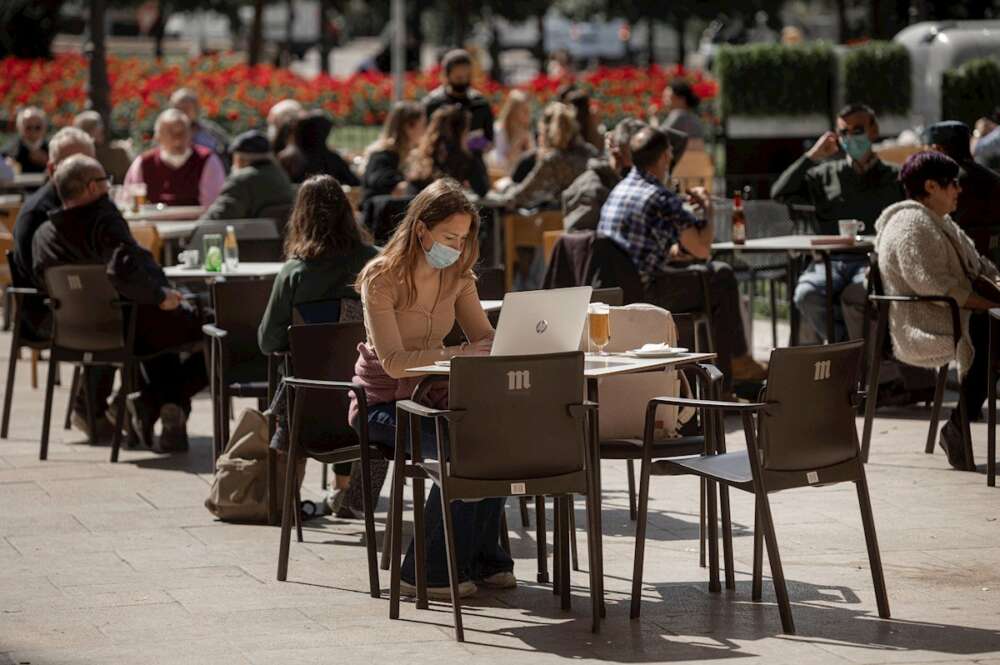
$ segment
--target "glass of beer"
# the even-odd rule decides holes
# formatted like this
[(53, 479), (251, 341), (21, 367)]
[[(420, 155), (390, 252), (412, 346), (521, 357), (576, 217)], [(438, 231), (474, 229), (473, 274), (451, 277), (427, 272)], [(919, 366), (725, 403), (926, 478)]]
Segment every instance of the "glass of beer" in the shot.
[(147, 187), (146, 183), (131, 183), (130, 188), (133, 199), (133, 211), (138, 213), (142, 206), (146, 204), (147, 198)]
[(589, 336), (591, 344), (598, 349), (598, 355), (608, 355), (604, 350), (610, 341), (610, 307), (603, 303), (594, 303), (589, 306), (588, 313)]

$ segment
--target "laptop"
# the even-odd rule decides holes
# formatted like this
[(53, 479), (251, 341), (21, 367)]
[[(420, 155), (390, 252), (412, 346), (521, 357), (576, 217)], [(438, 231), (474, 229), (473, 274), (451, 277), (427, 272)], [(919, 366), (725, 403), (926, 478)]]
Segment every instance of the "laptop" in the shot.
[(507, 293), (504, 299), (491, 352), (491, 356), (512, 355), (533, 355), (574, 351), (579, 350), (592, 291), (592, 286)]

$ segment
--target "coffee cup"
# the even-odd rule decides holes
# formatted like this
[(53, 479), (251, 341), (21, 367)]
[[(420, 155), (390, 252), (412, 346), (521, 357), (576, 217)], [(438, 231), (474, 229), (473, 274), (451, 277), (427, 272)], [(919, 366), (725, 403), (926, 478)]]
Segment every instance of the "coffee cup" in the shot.
[(179, 253), (178, 257), (184, 266), (190, 268), (194, 268), (199, 266), (199, 253), (197, 249), (190, 249)]
[(839, 231), (839, 235), (843, 237), (849, 237), (853, 238), (859, 235), (863, 231), (865, 230), (865, 225), (862, 221), (856, 220), (839, 220), (838, 223)]

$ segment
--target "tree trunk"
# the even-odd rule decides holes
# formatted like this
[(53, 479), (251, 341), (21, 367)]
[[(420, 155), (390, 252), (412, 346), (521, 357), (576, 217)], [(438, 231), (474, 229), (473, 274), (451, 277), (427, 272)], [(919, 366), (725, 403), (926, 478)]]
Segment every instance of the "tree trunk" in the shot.
[(534, 51), (535, 56), (537, 61), (540, 75), (544, 75), (547, 69), (546, 64), (547, 57), (545, 39), (545, 12), (542, 11), (535, 16), (538, 35)]
[(168, 10), (166, 0), (160, 0), (157, 4), (157, 16), (150, 31), (150, 35), (153, 39), (154, 43), (154, 57), (158, 60), (162, 59), (164, 55), (163, 45), (165, 36), (165, 27)]
[(836, 8), (838, 32), (838, 42), (843, 43), (847, 40), (848, 34), (848, 27), (846, 9), (846, 0), (836, 0)]
[(685, 65), (686, 57), (686, 28), (688, 21), (688, 16), (684, 14), (677, 14), (674, 18), (674, 28), (676, 33), (677, 45), (677, 64), (681, 65)]
[(248, 48), (248, 62), (251, 66), (259, 64), (260, 60), (263, 43), (263, 22), (264, 0), (254, 0), (254, 11)]
[(652, 67), (656, 62), (656, 51), (655, 47), (656, 41), (656, 22), (655, 17), (651, 14), (647, 19), (647, 34), (646, 39), (647, 61), (647, 65)]
[(320, 40), (319, 44), (320, 60), (320, 72), (325, 72), (333, 76), (333, 70), (331, 56), (333, 48), (332, 41), (332, 36), (330, 32), (330, 0), (320, 0)]
[(468, 7), (466, 7), (464, 2), (459, 1), (457, 2), (453, 1), (451, 4), (451, 10), (453, 14), (453, 20), (455, 48), (465, 48), (465, 43), (468, 37), (469, 29), (469, 24)]
[(501, 52), (500, 35), (498, 25), (495, 15), (491, 11), (489, 15), (490, 35), (490, 40), (489, 51), (491, 62), (490, 77), (498, 83), (503, 83), (503, 70), (501, 66)]
[(112, 127), (110, 121), (110, 86), (107, 72), (105, 34), (106, 4), (105, 0), (90, 0), (90, 42), (88, 50), (89, 56), (89, 97), (90, 107), (100, 114), (108, 135), (110, 139)]
[(285, 37), (283, 65), (288, 65), (292, 60), (294, 41), (294, 35), (293, 31), (294, 21), (294, 0), (286, 0), (286, 14)]

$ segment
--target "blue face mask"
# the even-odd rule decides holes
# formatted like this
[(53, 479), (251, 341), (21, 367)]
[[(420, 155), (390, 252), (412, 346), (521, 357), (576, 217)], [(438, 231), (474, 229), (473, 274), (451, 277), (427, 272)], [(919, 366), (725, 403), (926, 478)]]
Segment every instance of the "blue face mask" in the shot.
[(444, 269), (449, 267), (455, 263), (461, 255), (460, 251), (435, 241), (430, 250), (425, 250), (425, 255), (429, 264), (436, 269)]
[(871, 149), (872, 144), (869, 138), (865, 135), (849, 135), (841, 138), (841, 144), (846, 153), (850, 156), (852, 160), (857, 161), (861, 160)]

